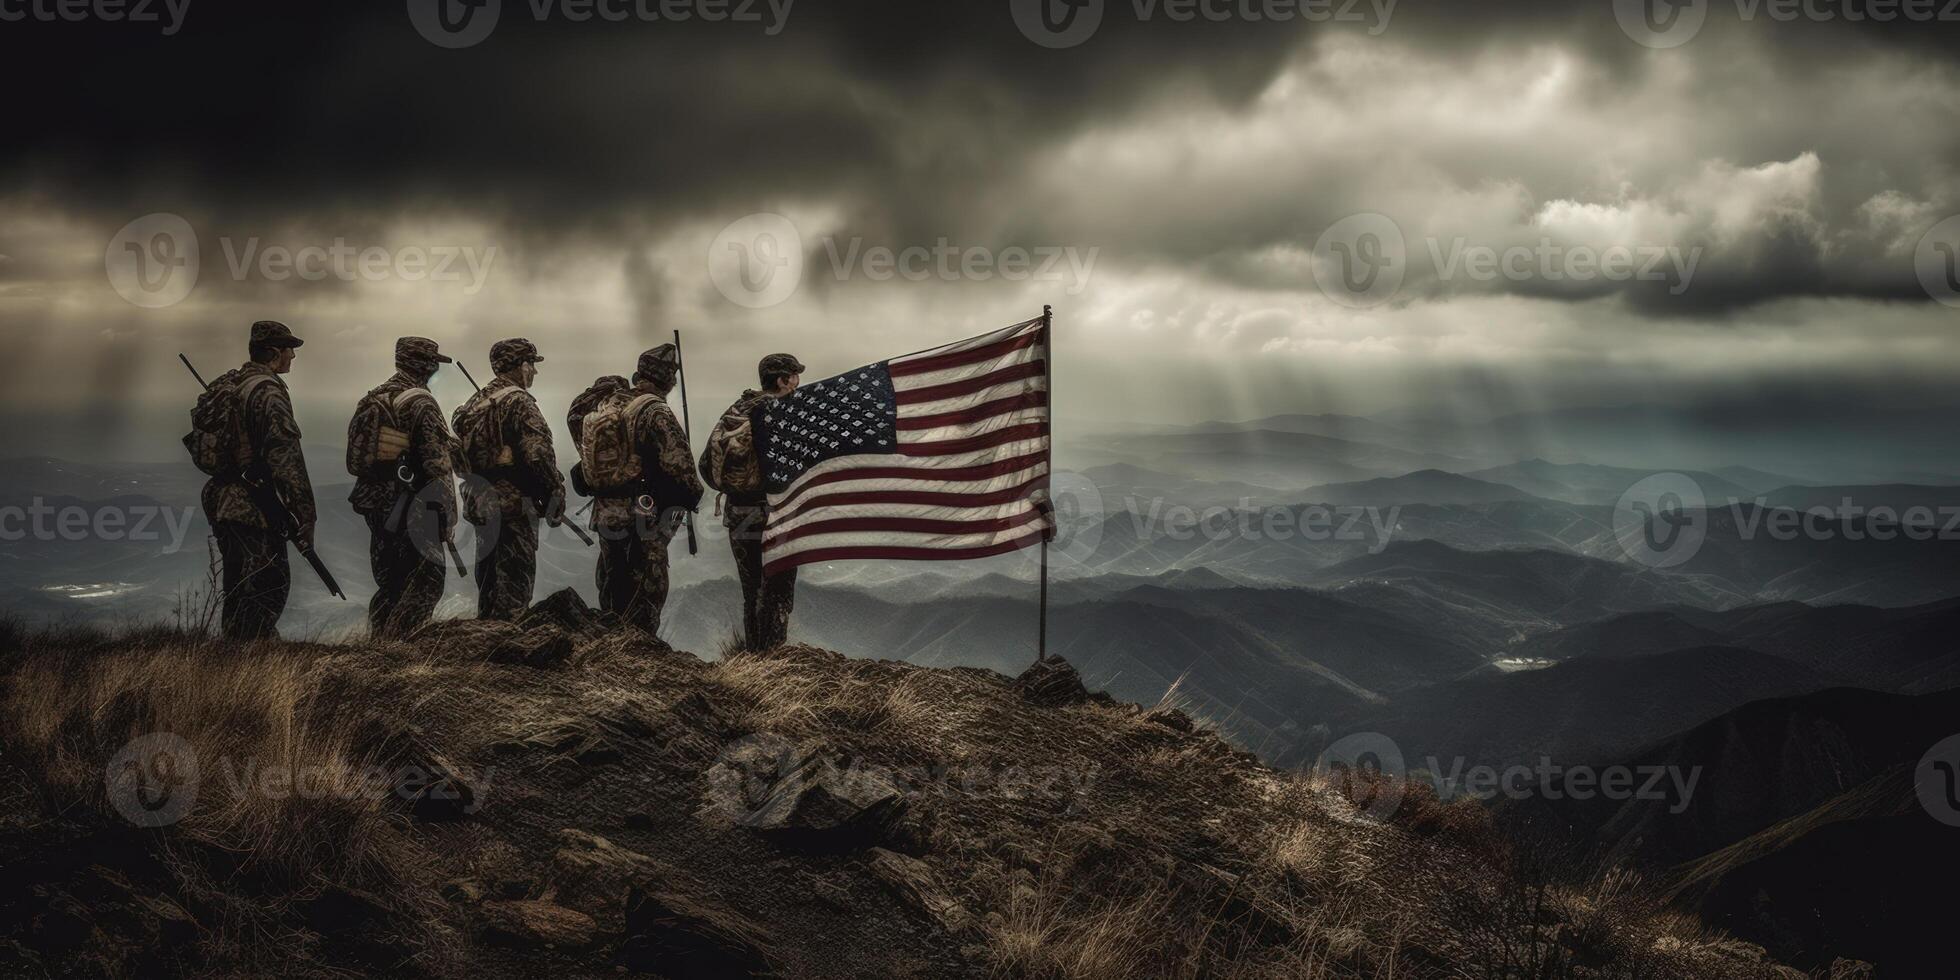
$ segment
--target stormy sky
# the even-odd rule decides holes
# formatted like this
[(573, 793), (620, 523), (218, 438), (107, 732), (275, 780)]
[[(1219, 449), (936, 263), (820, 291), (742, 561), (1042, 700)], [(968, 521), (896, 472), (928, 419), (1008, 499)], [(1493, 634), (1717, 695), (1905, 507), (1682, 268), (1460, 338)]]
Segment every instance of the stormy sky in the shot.
[[(1960, 126), (1960, 5), (1722, 0), (1707, 3), (1121, 0), (1046, 11), (1004, 0), (938, 4), (506, 0), (462, 14), (425, 2), (321, 5), (0, 0), (0, 76), (9, 94), (0, 169), (0, 453), (170, 459), (191, 397), (177, 351), (213, 372), (240, 362), (250, 321), (281, 318), (308, 340), (291, 379), (308, 442), (337, 446), (354, 399), (387, 376), (394, 337), (426, 334), (486, 377), (485, 350), (501, 337), (530, 336), (547, 356), (537, 391), (553, 417), (596, 374), (629, 373), (637, 351), (685, 330), (697, 430), (752, 377), (759, 354), (791, 350), (820, 376), (1056, 310), (1058, 414), (1085, 422), (1192, 422), (1290, 412), (1436, 412), (1471, 418), (1573, 406), (1653, 402), (1770, 416), (1801, 403), (1810, 415), (1946, 407), (1959, 372)], [(445, 374), (435, 392), (453, 406), (468, 386)]]

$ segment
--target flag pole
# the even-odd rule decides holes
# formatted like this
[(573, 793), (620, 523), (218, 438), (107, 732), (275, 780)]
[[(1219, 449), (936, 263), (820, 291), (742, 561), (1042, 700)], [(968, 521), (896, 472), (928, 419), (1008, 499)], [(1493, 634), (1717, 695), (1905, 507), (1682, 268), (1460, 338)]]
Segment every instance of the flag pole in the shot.
[(1044, 378), (1048, 408), (1046, 416), (1049, 443), (1047, 450), (1049, 461), (1044, 502), (1050, 527), (1044, 535), (1040, 549), (1038, 647), (1037, 662), (1046, 662), (1048, 597), (1049, 541), (1058, 530), (1056, 526), (1056, 513), (1052, 496), (1052, 462), (1054, 442), (1052, 432), (1052, 421), (1054, 409), (1054, 394), (1052, 380), (1053, 335), (1052, 330), (1052, 306), (1043, 305), (1043, 352)]

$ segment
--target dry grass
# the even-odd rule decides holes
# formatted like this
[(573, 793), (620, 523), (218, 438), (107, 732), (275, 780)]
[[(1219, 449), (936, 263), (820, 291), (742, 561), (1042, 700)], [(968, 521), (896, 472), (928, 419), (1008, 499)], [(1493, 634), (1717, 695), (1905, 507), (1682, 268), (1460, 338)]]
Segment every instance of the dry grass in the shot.
[[(194, 797), (188, 809), (147, 840), (179, 881), (180, 894), (215, 911), (213, 919), (201, 922), (207, 954), (259, 957), (267, 951), (264, 932), (287, 909), (336, 884), (379, 895), (414, 921), (432, 906), (425, 872), (431, 860), (409, 836), (375, 765), (354, 753), (348, 731), (319, 721), (335, 712), (320, 703), (306, 654), (285, 644), (230, 646), (176, 631), (158, 630), (105, 643), (88, 634), (37, 634), (24, 638), (29, 650), (0, 693), (0, 744), (63, 807), (81, 806), (113, 828), (132, 829), (117, 812), (116, 800), (161, 804)], [(219, 881), (245, 873), (255, 882), (252, 901), (238, 902)]]
[(709, 674), (710, 683), (730, 694), (741, 710), (733, 724), (747, 731), (802, 736), (839, 732), (858, 735), (877, 735), (893, 741), (924, 745), (971, 737), (975, 719), (974, 710), (930, 672), (914, 670), (895, 671), (878, 663), (847, 660), (826, 652), (793, 646), (763, 653), (730, 650)]

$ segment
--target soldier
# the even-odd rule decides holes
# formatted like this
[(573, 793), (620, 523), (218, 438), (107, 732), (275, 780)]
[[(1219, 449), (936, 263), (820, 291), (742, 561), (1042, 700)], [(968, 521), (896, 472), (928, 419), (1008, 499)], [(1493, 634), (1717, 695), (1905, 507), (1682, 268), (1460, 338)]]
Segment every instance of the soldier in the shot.
[(766, 577), (763, 573), (763, 535), (768, 516), (768, 500), (761, 483), (761, 468), (750, 429), (751, 410), (764, 399), (788, 396), (799, 384), (804, 365), (791, 354), (779, 353), (763, 357), (757, 366), (761, 389), (746, 389), (718, 421), (700, 461), (701, 473), (726, 497), (723, 517), (743, 591), (743, 623), (745, 648), (764, 651), (787, 641), (787, 625), (793, 608), (796, 573), (794, 567)]
[(582, 468), (588, 481), (595, 480), (592, 526), (602, 541), (596, 576), (601, 608), (618, 613), (625, 621), (656, 634), (669, 590), (669, 546), (686, 511), (695, 510), (704, 491), (694, 469), (688, 436), (666, 399), (676, 382), (680, 358), (674, 344), (663, 344), (640, 355), (630, 389), (616, 394), (598, 410), (583, 416), (581, 430)]
[[(301, 341), (285, 324), (267, 320), (251, 325), (248, 360), (236, 373), (244, 473), (272, 488), (283, 500), (300, 540), (310, 548), (316, 528), (316, 507), (287, 386), (279, 376), (289, 372)], [(222, 632), (227, 639), (246, 640), (277, 637), (277, 625), (292, 586), (286, 539), (275, 518), (259, 506), (239, 473), (210, 478), (201, 492), (201, 506), (218, 542), (223, 569)]]
[(565, 493), (564, 478), (557, 468), (548, 425), (529, 391), (542, 358), (529, 340), (518, 338), (496, 342), (489, 358), (497, 377), (458, 408), (453, 421), (464, 460), (476, 478), (465, 482), (464, 517), (477, 527), (476, 579), (479, 590), (479, 617), (511, 621), (528, 608), (534, 587), (540, 515), (555, 527), (560, 521)]
[(440, 364), (453, 362), (432, 339), (403, 336), (395, 345), (395, 374), (362, 398), (348, 432), (347, 467), (357, 481), (348, 499), (370, 528), (370, 564), (377, 587), (367, 615), (373, 637), (403, 636), (429, 620), (442, 595), (447, 567), (440, 547), (452, 541), (457, 506), (453, 483), (456, 448), (438, 403), (427, 387)]

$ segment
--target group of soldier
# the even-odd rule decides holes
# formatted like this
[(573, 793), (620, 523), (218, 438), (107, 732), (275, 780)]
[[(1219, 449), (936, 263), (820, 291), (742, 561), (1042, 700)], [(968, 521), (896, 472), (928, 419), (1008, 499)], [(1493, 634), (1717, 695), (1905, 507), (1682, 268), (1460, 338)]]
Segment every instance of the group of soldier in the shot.
[[(529, 608), (535, 583), (540, 521), (555, 526), (566, 521), (567, 486), (554, 452), (551, 430), (531, 390), (543, 359), (534, 343), (522, 337), (499, 341), (489, 350), (493, 377), (446, 420), (428, 385), (435, 372), (453, 360), (428, 338), (403, 337), (395, 345), (395, 373), (362, 398), (349, 429), (348, 468), (356, 483), (348, 501), (368, 524), (375, 591), (367, 613), (372, 636), (402, 638), (430, 619), (445, 589), (445, 549), (454, 556), (455, 514), (475, 526), (478, 616), (512, 621)], [(223, 632), (230, 639), (272, 638), (291, 588), (288, 541), (310, 555), (318, 515), (285, 376), (303, 342), (283, 323), (263, 320), (252, 325), (247, 363), (223, 379), (236, 399), (237, 457), (206, 483), (201, 503), (220, 548)], [(703, 473), (716, 485), (705, 451), (698, 471), (687, 431), (667, 401), (681, 371), (677, 346), (666, 343), (641, 353), (631, 377), (602, 377), (573, 405), (567, 424), (582, 447), (584, 422), (606, 398), (625, 443), (612, 453), (608, 469), (630, 469), (638, 478), (591, 489), (591, 528), (600, 539), (596, 582), (601, 608), (650, 633), (657, 632), (668, 591), (669, 545), (704, 497)], [(762, 650), (784, 643), (793, 600), (795, 570), (764, 576), (761, 549), (769, 502), (761, 491), (726, 486), (721, 508), (743, 592), (743, 643)], [(740, 424), (762, 399), (789, 395), (805, 367), (790, 354), (770, 354), (758, 363), (759, 388), (745, 390), (717, 423), (713, 440)], [(723, 442), (719, 449), (754, 454), (752, 442)]]

